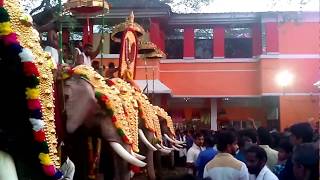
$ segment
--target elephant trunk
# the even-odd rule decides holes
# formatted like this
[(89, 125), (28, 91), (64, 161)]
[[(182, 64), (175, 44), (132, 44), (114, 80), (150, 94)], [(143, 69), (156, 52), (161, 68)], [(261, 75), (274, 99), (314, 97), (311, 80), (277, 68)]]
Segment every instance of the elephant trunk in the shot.
[(147, 164), (145, 162), (141, 161), (132, 155), (128, 152), (118, 143), (114, 142), (110, 142), (110, 145), (115, 152), (124, 160), (133, 165), (139, 167), (143, 167)]
[(156, 178), (154, 164), (154, 158), (153, 160), (154, 151), (150, 150), (147, 150), (147, 165), (148, 179), (151, 180), (155, 180)]
[(150, 143), (141, 129), (139, 129), (139, 136), (142, 141), (146, 146), (147, 148), (153, 151), (154, 151), (158, 150)]

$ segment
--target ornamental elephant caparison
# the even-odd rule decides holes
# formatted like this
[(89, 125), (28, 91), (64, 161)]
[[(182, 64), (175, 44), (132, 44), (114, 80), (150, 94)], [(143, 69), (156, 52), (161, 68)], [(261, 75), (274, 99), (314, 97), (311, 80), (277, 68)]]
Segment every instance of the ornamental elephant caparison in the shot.
[[(134, 133), (138, 133), (138, 129), (133, 129), (134, 125), (134, 120), (130, 123), (125, 114), (121, 99), (119, 97), (119, 92), (114, 88), (107, 86), (102, 77), (90, 67), (84, 66), (78, 66), (73, 69), (73, 73), (65, 80), (64, 85), (65, 106), (66, 114), (66, 127), (67, 133), (71, 134), (75, 133), (78, 129), (85, 129), (85, 131), (102, 137), (113, 153), (107, 158), (112, 159), (113, 166), (114, 168), (109, 171), (113, 171), (114, 177), (113, 179), (125, 180), (130, 179), (130, 164), (140, 167), (146, 166), (146, 164), (134, 156), (133, 150), (135, 150), (134, 143)], [(96, 95), (100, 93), (100, 100)], [(102, 102), (101, 99), (107, 100)], [(124, 140), (126, 138), (129, 143)], [(107, 105), (108, 110), (105, 109)], [(121, 132), (119, 135), (119, 129)]]
[[(169, 143), (169, 145), (175, 148), (168, 148), (163, 145), (163, 137), (167, 138), (169, 133), (170, 137), (174, 137), (174, 134), (172, 120), (162, 108), (152, 105), (148, 99), (148, 97), (132, 86), (128, 83), (123, 80), (118, 78), (113, 78), (115, 79), (107, 80), (108, 85), (115, 87), (120, 91), (122, 95), (128, 95), (127, 97), (133, 98), (132, 100), (138, 104), (139, 114), (139, 137), (142, 143), (139, 144), (142, 154), (146, 155), (147, 167), (148, 179), (152, 180), (156, 179), (154, 164), (154, 151), (158, 151), (157, 150), (163, 154), (169, 154), (173, 150), (179, 150), (175, 146), (179, 146), (182, 142), (172, 140), (172, 143)], [(163, 117), (167, 123), (162, 123), (162, 128), (158, 117)], [(163, 132), (165, 132), (164, 136), (162, 134), (162, 129), (164, 129)]]

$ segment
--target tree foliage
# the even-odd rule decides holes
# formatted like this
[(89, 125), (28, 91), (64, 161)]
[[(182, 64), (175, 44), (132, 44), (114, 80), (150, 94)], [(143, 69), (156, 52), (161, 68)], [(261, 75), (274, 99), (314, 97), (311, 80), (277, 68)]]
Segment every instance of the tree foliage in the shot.
[(213, 2), (215, 0), (160, 0), (165, 3), (166, 3), (172, 7), (174, 12), (180, 13), (184, 13), (197, 12), (201, 9), (201, 7), (209, 5), (209, 3)]

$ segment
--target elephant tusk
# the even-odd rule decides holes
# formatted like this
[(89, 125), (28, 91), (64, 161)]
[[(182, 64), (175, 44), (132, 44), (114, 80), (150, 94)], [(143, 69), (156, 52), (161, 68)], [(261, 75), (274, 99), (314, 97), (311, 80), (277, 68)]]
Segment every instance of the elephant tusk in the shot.
[(174, 144), (174, 146), (176, 146), (178, 148), (182, 148), (184, 147), (178, 144)]
[(159, 144), (155, 144), (155, 147), (158, 149), (162, 149), (162, 148)]
[(170, 138), (167, 134), (164, 134), (164, 137), (169, 141), (172, 143), (177, 144), (184, 144), (184, 142), (180, 141), (179, 141), (175, 139)]
[(172, 151), (173, 150), (175, 149), (171, 148), (170, 148), (163, 145), (161, 145), (162, 148), (168, 150)]
[(176, 151), (180, 151), (180, 149), (176, 147), (173, 145), (172, 144), (172, 148)]
[(159, 151), (165, 154), (167, 154), (171, 153), (171, 150), (168, 150), (163, 148), (158, 144), (154, 145), (157, 147)]
[(153, 150), (151, 151), (155, 151), (158, 149), (152, 145), (147, 139), (145, 135), (141, 129), (139, 129), (139, 136), (144, 144), (149, 148), (147, 149)]
[(167, 154), (171, 153), (171, 150), (167, 150), (163, 148), (158, 144), (154, 145), (157, 147), (159, 151), (165, 154)]
[(185, 144), (187, 143), (182, 141), (176, 140), (175, 140), (175, 144)]
[(146, 158), (146, 157), (137, 153), (133, 152), (132, 153), (137, 159), (141, 160), (145, 160)]
[(177, 142), (171, 138), (166, 134), (164, 134), (164, 136), (169, 142), (170, 140), (170, 142), (175, 144)]
[(132, 155), (123, 148), (119, 143), (115, 142), (110, 142), (110, 145), (115, 152), (123, 159), (131, 164), (139, 167), (143, 167), (146, 166), (146, 163), (142, 161), (141, 161)]

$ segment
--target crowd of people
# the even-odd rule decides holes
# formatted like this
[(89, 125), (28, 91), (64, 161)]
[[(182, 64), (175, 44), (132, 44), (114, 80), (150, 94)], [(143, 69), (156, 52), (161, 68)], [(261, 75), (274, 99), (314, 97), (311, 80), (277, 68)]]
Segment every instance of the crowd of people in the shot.
[(228, 180), (237, 179), (244, 180), (311, 180), (319, 179), (319, 128), (306, 122), (304, 123), (298, 123), (293, 125), (282, 133), (275, 131), (269, 131), (265, 128), (237, 130), (231, 128), (227, 129), (222, 129), (216, 132), (211, 131), (195, 132), (192, 129), (183, 133), (177, 130), (177, 139), (186, 141), (186, 148), (177, 153), (175, 157), (177, 165), (186, 167), (189, 175), (184, 176), (185, 179), (197, 179)]

